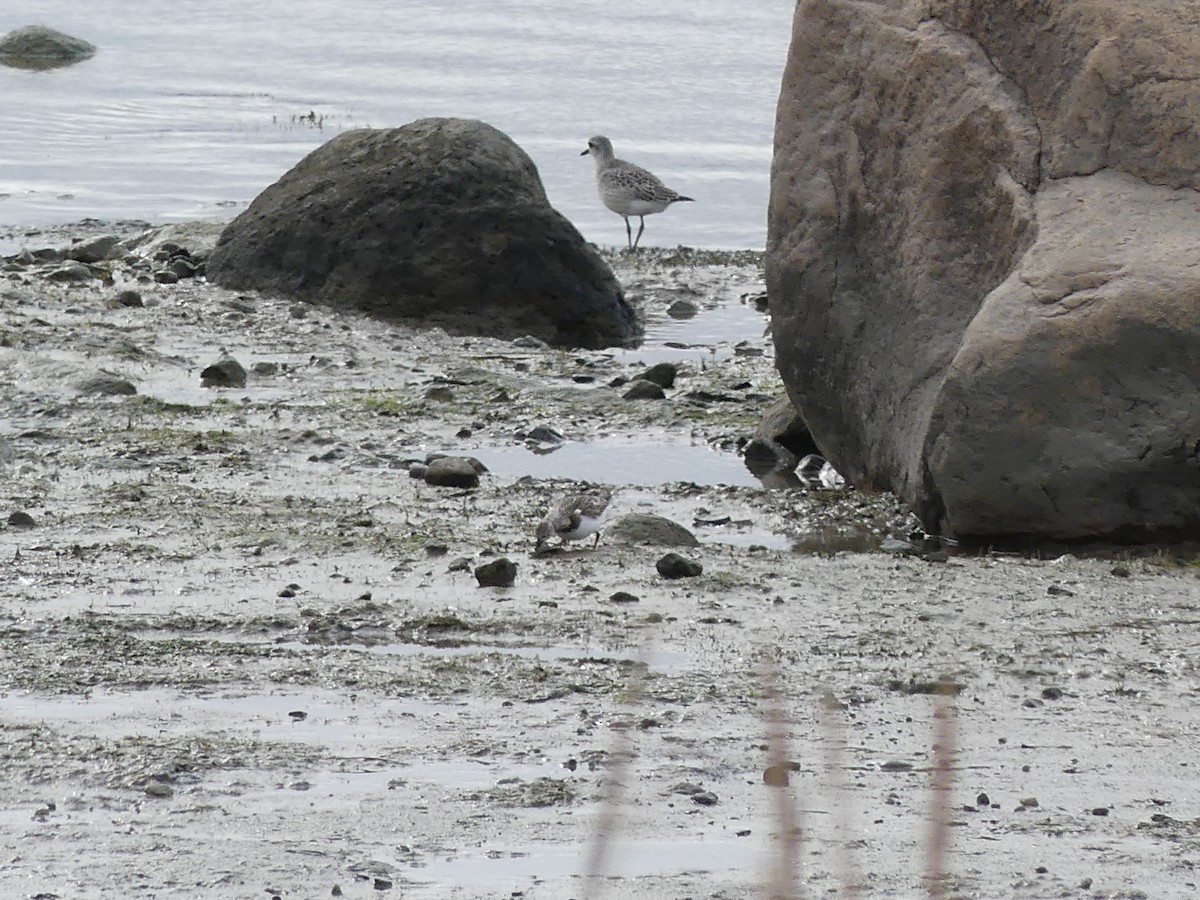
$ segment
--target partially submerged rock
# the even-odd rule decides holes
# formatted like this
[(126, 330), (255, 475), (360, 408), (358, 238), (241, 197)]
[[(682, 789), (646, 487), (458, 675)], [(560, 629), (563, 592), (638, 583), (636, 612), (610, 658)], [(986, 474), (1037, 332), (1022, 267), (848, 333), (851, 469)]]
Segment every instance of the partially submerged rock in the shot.
[(96, 51), (96, 47), (88, 42), (41, 25), (30, 25), (12, 31), (0, 38), (0, 63), (14, 68), (41, 70), (69, 65), (90, 58)]
[(666, 518), (652, 514), (628, 514), (617, 519), (607, 526), (605, 533), (606, 540), (610, 542), (648, 546), (699, 546), (699, 541), (687, 528)]
[(260, 196), (224, 230), (209, 263), (209, 279), (225, 287), (258, 289), (338, 306), (356, 307), (384, 317), (425, 320), (459, 332), (515, 337), (531, 333), (555, 345), (595, 348), (632, 343), (640, 333), (636, 317), (608, 266), (565, 218), (550, 206), (533, 161), (504, 134), (482, 122), (431, 117), (394, 129), (361, 129), (341, 134), (307, 156)]
[(766, 272), (779, 370), (823, 453), (853, 485), (891, 488), (913, 506), (930, 530), (961, 538), (1035, 537), (1140, 539), (1195, 534), (1200, 526), (1200, 220), (1195, 191), (1200, 188), (1200, 45), (1197, 4), (1069, 0), (1017, 5), (988, 0), (943, 0), (922, 6), (824, 0), (799, 6), (777, 119)]

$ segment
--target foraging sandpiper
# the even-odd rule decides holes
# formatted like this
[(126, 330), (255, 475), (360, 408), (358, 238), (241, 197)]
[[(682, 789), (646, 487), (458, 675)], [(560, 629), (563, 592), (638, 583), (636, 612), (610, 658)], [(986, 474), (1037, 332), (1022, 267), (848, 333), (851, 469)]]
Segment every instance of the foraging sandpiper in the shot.
[(537, 526), (535, 553), (541, 551), (546, 543), (553, 537), (559, 538), (561, 547), (569, 541), (582, 539), (595, 534), (593, 549), (597, 546), (600, 536), (599, 532), (611, 499), (611, 490), (605, 487), (594, 490), (568, 495), (555, 504)]

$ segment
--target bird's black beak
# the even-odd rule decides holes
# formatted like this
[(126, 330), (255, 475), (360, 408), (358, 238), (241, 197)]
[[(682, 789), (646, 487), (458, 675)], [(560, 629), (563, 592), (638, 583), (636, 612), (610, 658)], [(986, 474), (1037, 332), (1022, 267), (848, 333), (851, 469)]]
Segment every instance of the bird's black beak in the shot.
[(589, 155), (590, 151), (590, 147), (581, 152), (580, 156), (585, 155)]

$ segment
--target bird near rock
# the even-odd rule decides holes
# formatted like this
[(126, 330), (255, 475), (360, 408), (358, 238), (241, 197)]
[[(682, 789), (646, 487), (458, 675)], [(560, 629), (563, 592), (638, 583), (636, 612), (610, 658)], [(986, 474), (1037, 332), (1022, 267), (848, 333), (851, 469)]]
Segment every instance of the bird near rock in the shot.
[[(680, 194), (664, 185), (660, 179), (647, 170), (629, 162), (615, 157), (611, 141), (606, 137), (597, 135), (588, 140), (588, 148), (580, 154), (594, 157), (597, 189), (604, 206), (625, 218), (629, 250), (636, 250), (644, 229), (644, 216), (664, 211), (670, 205), (677, 202), (694, 202), (692, 198)], [(636, 238), (632, 234), (630, 216), (638, 216), (640, 223)]]
[(603, 488), (593, 490), (571, 494), (562, 498), (549, 510), (537, 527), (535, 552), (540, 552), (551, 539), (556, 537), (560, 539), (560, 547), (569, 542), (595, 535), (593, 550), (598, 544), (601, 529), (611, 498), (611, 490)]

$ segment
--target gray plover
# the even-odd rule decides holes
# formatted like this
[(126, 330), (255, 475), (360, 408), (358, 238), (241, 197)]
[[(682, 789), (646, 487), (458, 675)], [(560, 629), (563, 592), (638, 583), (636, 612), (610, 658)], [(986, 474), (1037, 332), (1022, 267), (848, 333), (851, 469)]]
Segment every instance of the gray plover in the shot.
[(540, 552), (545, 544), (553, 537), (559, 538), (561, 547), (569, 541), (582, 539), (595, 534), (594, 548), (598, 545), (600, 528), (603, 523), (611, 497), (611, 490), (603, 488), (569, 495), (564, 497), (553, 506), (537, 526), (535, 552)]
[[(595, 162), (596, 180), (599, 196), (606, 207), (625, 218), (629, 248), (635, 251), (644, 229), (644, 215), (663, 212), (672, 203), (684, 201), (693, 202), (693, 198), (683, 196), (665, 186), (659, 178), (643, 168), (615, 157), (611, 141), (605, 136), (595, 136), (588, 140), (588, 147), (580, 155), (592, 155)], [(638, 216), (641, 223), (635, 239), (632, 234), (629, 216)]]

